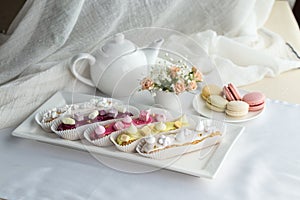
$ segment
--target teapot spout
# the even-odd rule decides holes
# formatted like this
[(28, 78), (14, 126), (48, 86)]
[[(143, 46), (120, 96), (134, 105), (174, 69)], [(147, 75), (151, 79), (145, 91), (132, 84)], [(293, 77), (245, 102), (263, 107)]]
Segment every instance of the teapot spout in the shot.
[(159, 48), (160, 48), (164, 41), (164, 40), (165, 39), (162, 38), (158, 39), (149, 44), (147, 48), (144, 51), (144, 52), (146, 56), (148, 65), (154, 65), (157, 58), (159, 52)]

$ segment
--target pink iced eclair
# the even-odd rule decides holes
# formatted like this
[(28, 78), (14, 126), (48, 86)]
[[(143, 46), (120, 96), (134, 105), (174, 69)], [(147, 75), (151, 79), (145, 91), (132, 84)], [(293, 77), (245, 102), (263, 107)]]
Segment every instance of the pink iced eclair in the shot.
[(114, 123), (112, 123), (102, 126), (103, 125), (98, 125), (95, 129), (93, 133), (91, 133), (90, 138), (93, 140), (95, 140), (106, 136), (111, 134), (113, 132), (117, 130), (120, 130), (128, 128), (131, 124), (132, 122), (132, 118), (127, 115), (123, 118), (123, 119)]
[(265, 95), (259, 92), (252, 92), (250, 93), (249, 93), (245, 95), (244, 96), (242, 100), (247, 103), (249, 104), (249, 111), (258, 111), (263, 109), (265, 105)]
[(223, 88), (223, 92), (226, 97), (227, 100), (230, 101), (238, 101), (242, 100), (242, 97), (238, 91), (238, 89), (231, 83), (229, 83), (228, 86), (224, 86)]

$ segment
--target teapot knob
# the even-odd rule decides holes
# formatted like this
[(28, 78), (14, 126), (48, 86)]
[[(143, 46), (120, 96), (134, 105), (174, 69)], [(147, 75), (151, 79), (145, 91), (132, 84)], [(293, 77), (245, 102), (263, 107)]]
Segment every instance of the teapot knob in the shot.
[(118, 33), (114, 35), (114, 41), (117, 43), (122, 43), (124, 40), (124, 35), (122, 33)]

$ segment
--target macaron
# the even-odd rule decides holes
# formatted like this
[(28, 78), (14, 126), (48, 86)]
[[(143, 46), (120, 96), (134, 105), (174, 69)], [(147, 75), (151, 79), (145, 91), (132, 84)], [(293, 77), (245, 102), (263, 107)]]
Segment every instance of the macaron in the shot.
[(95, 129), (94, 131), (97, 136), (100, 137), (104, 137), (105, 136), (105, 132), (106, 130), (102, 125), (98, 125)]
[(227, 100), (222, 97), (218, 95), (211, 95), (207, 98), (206, 102), (206, 106), (210, 109), (217, 112), (224, 112), (227, 104), (228, 102)]
[(207, 85), (202, 88), (201, 97), (205, 100), (211, 95), (222, 95), (222, 90), (219, 86), (211, 84)]
[(242, 97), (239, 92), (237, 88), (231, 83), (229, 83), (228, 86), (224, 86), (223, 88), (223, 92), (225, 96), (228, 101), (233, 101), (242, 100)]
[(249, 106), (246, 102), (240, 101), (230, 101), (227, 105), (226, 110), (227, 111), (225, 111), (228, 116), (235, 117), (242, 117), (248, 114)]
[(249, 104), (249, 111), (258, 111), (263, 109), (265, 105), (265, 95), (263, 93), (259, 92), (251, 92), (245, 95), (244, 96), (242, 100), (248, 104)]
[(132, 118), (130, 116), (126, 115), (122, 120), (122, 121), (124, 124), (128, 124), (132, 123)]
[(114, 123), (116, 124), (113, 125), (113, 127), (115, 130), (120, 130), (125, 129), (125, 126), (123, 122), (122, 121), (118, 121)]

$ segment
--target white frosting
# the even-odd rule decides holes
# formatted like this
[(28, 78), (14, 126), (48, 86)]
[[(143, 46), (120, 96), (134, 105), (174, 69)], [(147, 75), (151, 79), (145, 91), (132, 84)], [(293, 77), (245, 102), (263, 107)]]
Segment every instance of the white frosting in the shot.
[(62, 113), (63, 113), (68, 109), (64, 107), (59, 107), (61, 108), (57, 108), (57, 112)]
[(53, 118), (57, 118), (58, 116), (57, 112), (53, 111), (51, 113), (51, 117)]
[(106, 98), (101, 98), (101, 100), (100, 98), (96, 104), (98, 107), (110, 107), (111, 105), (111, 101), (110, 101)]
[(74, 116), (74, 118), (78, 121), (83, 121), (84, 119), (84, 118), (83, 114), (79, 113), (75, 113)]
[(94, 105), (97, 105), (95, 104), (99, 101), (98, 100), (93, 98), (94, 99), (90, 99), (90, 103)]
[(73, 104), (72, 109), (72, 110), (76, 110), (79, 109), (79, 105), (77, 104)]
[(94, 105), (92, 103), (88, 102), (84, 103), (86, 104), (86, 107), (90, 109), (94, 108)]
[(174, 140), (174, 138), (172, 138), (171, 140), (171, 137), (163, 135), (162, 135), (158, 138), (157, 142), (158, 144), (164, 147), (168, 146), (172, 143), (172, 139)]
[(98, 104), (102, 105), (104, 107), (109, 108), (107, 107), (112, 107), (113, 104), (111, 99), (109, 98), (103, 98), (99, 100)]
[(129, 128), (128, 127), (127, 131), (129, 134), (133, 134), (137, 133), (137, 129), (132, 123)]
[(182, 130), (178, 132), (175, 137), (176, 141), (181, 142), (183, 142), (185, 139), (185, 132)]
[[(52, 120), (62, 116), (67, 116), (65, 115), (71, 116), (79, 112), (87, 114), (87, 113), (91, 112), (92, 109), (96, 109), (99, 103), (99, 106), (101, 103), (101, 107), (111, 107), (112, 105), (112, 101), (107, 99), (108, 98), (93, 98), (86, 102), (81, 103), (66, 105), (61, 107), (57, 107), (50, 109), (46, 112), (44, 113), (42, 117), (41, 122), (46, 123), (52, 121)], [(78, 121), (82, 120), (84, 119), (79, 118)], [(75, 118), (77, 121), (76, 117)]]
[(108, 99), (104, 98), (102, 98), (101, 101), (103, 103), (108, 103)]
[(164, 139), (167, 137), (165, 135), (161, 135), (158, 139), (157, 142), (158, 144), (163, 145), (164, 141)]
[(171, 138), (167, 136), (166, 137), (163, 142), (163, 146), (169, 146), (171, 143)]
[(152, 135), (150, 135), (144, 139), (146, 143), (150, 144), (154, 144), (156, 140), (154, 136)]
[(127, 109), (126, 107), (121, 105), (122, 106), (115, 106), (118, 111), (122, 113), (124, 113), (128, 110)]
[(155, 125), (155, 129), (159, 131), (163, 131), (167, 128), (166, 127), (165, 123), (161, 122), (160, 122)]
[(62, 121), (63, 124), (70, 125), (75, 125), (75, 120), (71, 118), (67, 117), (68, 118), (63, 118)]
[(79, 105), (80, 109), (85, 109), (89, 107), (89, 103), (88, 102), (84, 102), (86, 103), (83, 103)]
[(196, 126), (195, 130), (198, 131), (203, 131), (204, 129), (204, 124), (203, 120), (199, 120)]
[(92, 120), (96, 118), (99, 114), (99, 111), (98, 110), (94, 110), (93, 112), (88, 115), (88, 118)]
[(167, 120), (166, 117), (166, 115), (164, 114), (157, 114), (155, 117), (155, 119), (159, 122), (163, 122)]
[(212, 120), (210, 119), (206, 119), (204, 122), (204, 130), (205, 132), (209, 132), (211, 128), (212, 124)]
[(182, 123), (188, 123), (188, 120), (186, 115), (184, 115), (186, 114), (182, 115), (181, 120)]

